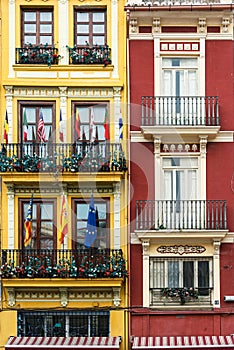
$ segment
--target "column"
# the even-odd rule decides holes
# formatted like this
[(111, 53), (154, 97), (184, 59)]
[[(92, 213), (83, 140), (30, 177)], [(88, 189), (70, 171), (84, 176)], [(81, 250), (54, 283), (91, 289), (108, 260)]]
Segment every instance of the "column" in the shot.
[(216, 308), (220, 308), (220, 243), (221, 245), (220, 241), (215, 241), (213, 242), (214, 256), (214, 260), (213, 265), (214, 269), (213, 274), (214, 277), (213, 278), (214, 283), (213, 288), (213, 295), (214, 301), (213, 301), (215, 309)]
[(143, 307), (149, 307), (150, 301), (150, 295), (149, 286), (150, 288), (149, 281), (149, 254), (150, 240), (146, 239), (144, 240), (142, 240), (143, 260), (143, 286), (142, 284), (143, 292)]
[(15, 248), (14, 227), (14, 221), (15, 215), (14, 210), (15, 212), (14, 201), (14, 185), (9, 185), (7, 186), (8, 204), (8, 249), (13, 249)]
[(121, 87), (113, 87), (113, 92), (114, 104), (113, 108), (114, 118), (114, 142), (118, 143), (119, 141), (119, 118), (122, 117), (121, 112)]
[(207, 150), (206, 152), (207, 140), (208, 136), (200, 136), (200, 155), (201, 153), (200, 162), (200, 180), (201, 178), (200, 184), (201, 188), (200, 193), (200, 199), (202, 199), (206, 200), (206, 156)]
[(120, 183), (117, 183), (114, 188), (114, 201), (113, 205), (114, 223), (114, 249), (120, 249), (120, 211), (121, 207), (120, 200)]
[[(8, 115), (8, 121), (9, 129), (8, 138), (8, 142), (11, 143), (13, 142), (13, 126), (14, 124), (17, 125), (17, 123), (13, 123), (13, 87), (11, 86), (5, 86), (6, 94), (6, 108)], [(4, 119), (5, 117), (5, 111), (4, 113)]]
[[(59, 88), (60, 98), (60, 107), (62, 114), (62, 129), (64, 137), (64, 141), (66, 144), (67, 140), (67, 87), (57, 87)], [(58, 131), (56, 137), (59, 137), (59, 133)], [(58, 129), (59, 131), (59, 126)]]
[[(62, 57), (60, 62), (67, 65), (69, 61), (69, 53), (67, 47), (66, 49), (66, 45), (69, 45), (69, 36), (68, 32), (69, 28), (68, 21), (68, 1), (66, 0), (59, 0), (58, 3), (58, 36), (59, 34), (58, 41), (58, 51), (59, 53)], [(68, 73), (67, 71), (65, 72), (59, 72), (60, 79), (64, 74), (63, 78), (64, 77), (68, 77)]]
[(112, 63), (114, 67), (114, 69), (112, 73), (112, 78), (119, 78), (118, 67), (118, 51), (119, 53), (118, 46), (119, 42), (118, 37), (118, 0), (112, 0), (112, 7), (111, 11), (112, 15), (112, 41), (111, 45), (112, 59)]

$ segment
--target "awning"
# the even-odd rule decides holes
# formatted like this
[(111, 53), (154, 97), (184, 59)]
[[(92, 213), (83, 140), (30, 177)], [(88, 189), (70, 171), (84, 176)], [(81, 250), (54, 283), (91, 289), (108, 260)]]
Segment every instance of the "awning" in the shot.
[(139, 349), (144, 350), (170, 348), (170, 349), (189, 348), (199, 348), (199, 350), (208, 348), (217, 349), (221, 347), (230, 348), (234, 349), (234, 336), (172, 336), (168, 337), (134, 337), (132, 349)]
[(63, 349), (67, 349), (71, 350), (76, 349), (82, 349), (80, 348), (87, 349), (95, 350), (104, 349), (119, 349), (120, 344), (121, 340), (121, 337), (10, 337), (6, 345), (5, 344), (5, 349), (17, 350), (22, 349), (50, 349), (55, 348), (56, 350)]

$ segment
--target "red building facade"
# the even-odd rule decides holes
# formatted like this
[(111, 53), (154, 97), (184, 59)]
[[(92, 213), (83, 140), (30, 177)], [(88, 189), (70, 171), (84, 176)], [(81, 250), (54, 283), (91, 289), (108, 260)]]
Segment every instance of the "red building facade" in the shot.
[(128, 41), (129, 90), (130, 102), (130, 174), (131, 179), (130, 232), (131, 239), (130, 328), (133, 349), (145, 349), (189, 347), (233, 347), (234, 319), (234, 188), (233, 173), (234, 169), (233, 138), (234, 123), (233, 90), (234, 57), (233, 36), (233, 5), (218, 2), (212, 3), (172, 3), (160, 1), (156, 3), (137, 2), (126, 4), (127, 21), (129, 30)]

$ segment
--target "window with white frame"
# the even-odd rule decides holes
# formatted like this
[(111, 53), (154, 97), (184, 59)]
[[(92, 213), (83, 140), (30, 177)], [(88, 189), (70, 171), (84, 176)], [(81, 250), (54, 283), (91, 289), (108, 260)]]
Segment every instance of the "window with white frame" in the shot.
[(200, 258), (158, 258), (152, 257), (150, 260), (150, 289), (156, 300), (160, 298), (162, 290), (165, 289), (174, 290), (174, 291), (183, 289), (186, 290), (193, 290), (199, 298), (200, 295), (205, 300), (210, 298), (210, 294), (213, 284), (213, 263), (212, 258), (208, 257)]

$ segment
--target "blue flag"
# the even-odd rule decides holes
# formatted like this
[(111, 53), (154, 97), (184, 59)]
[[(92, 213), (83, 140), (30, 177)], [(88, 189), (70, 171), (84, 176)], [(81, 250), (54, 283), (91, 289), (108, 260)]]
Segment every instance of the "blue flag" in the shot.
[(87, 224), (85, 239), (84, 244), (87, 248), (91, 247), (96, 238), (97, 234), (96, 217), (96, 211), (94, 205), (94, 199), (92, 194), (91, 198), (89, 208)]
[(123, 121), (121, 116), (119, 119), (119, 140), (123, 140)]

